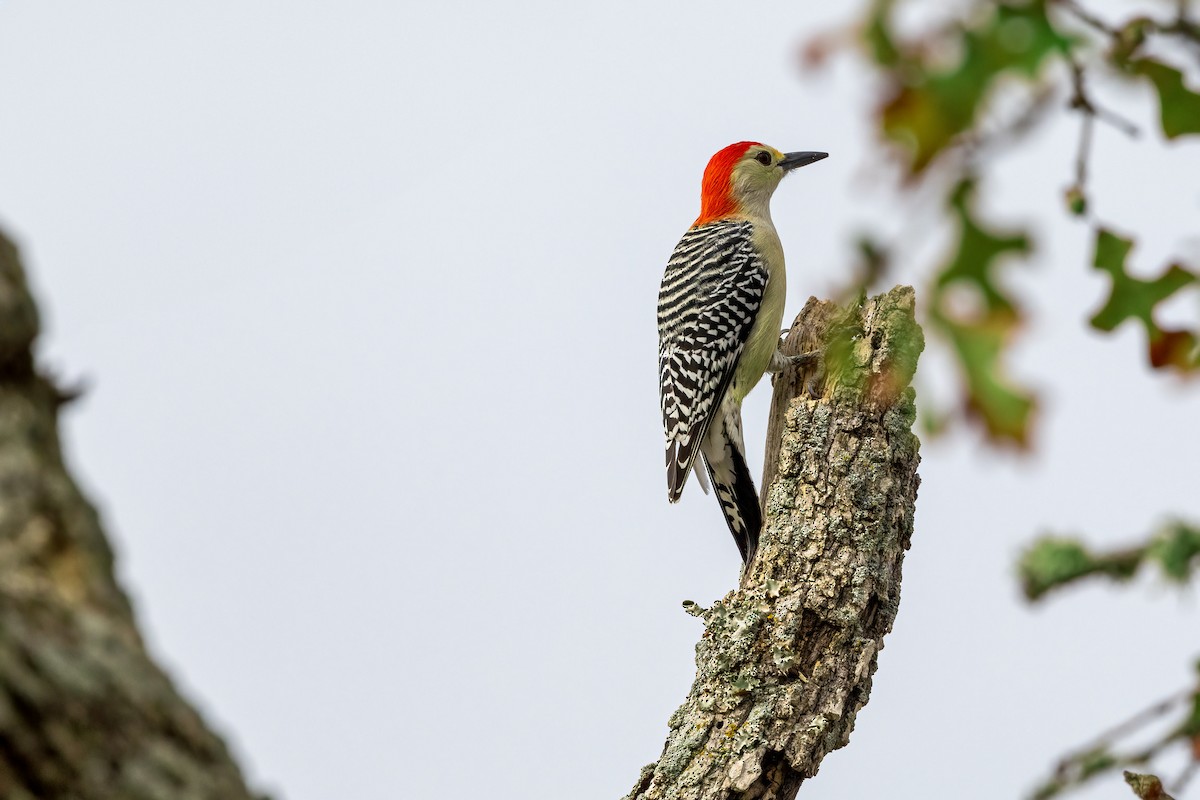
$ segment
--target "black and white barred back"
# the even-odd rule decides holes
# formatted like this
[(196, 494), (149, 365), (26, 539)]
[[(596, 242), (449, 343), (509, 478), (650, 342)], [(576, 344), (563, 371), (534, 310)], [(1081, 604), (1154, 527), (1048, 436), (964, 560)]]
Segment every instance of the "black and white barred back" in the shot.
[(660, 290), (658, 306), (660, 392), (666, 445), (666, 460), (669, 501), (678, 501), (698, 453), (702, 452), (723, 511), (744, 560), (750, 558), (762, 524), (757, 495), (745, 461), (738, 404), (725, 401), (762, 301), (769, 274), (751, 239), (753, 224), (742, 220), (723, 220), (692, 228), (683, 237), (669, 260)]

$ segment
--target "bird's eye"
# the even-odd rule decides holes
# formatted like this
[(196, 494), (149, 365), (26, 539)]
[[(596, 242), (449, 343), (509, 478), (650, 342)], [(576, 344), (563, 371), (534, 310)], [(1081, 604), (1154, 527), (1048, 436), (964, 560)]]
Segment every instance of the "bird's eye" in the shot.
[(756, 156), (756, 160), (761, 164), (765, 166), (770, 166), (772, 159), (770, 154), (766, 151), (762, 151)]

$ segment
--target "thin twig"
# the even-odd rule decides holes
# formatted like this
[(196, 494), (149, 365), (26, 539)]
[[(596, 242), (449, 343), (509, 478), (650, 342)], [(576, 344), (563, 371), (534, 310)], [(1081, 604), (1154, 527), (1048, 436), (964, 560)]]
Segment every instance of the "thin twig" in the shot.
[(1135, 139), (1140, 133), (1138, 126), (1134, 123), (1109, 110), (1101, 108), (1093, 101), (1086, 89), (1084, 66), (1069, 53), (1067, 58), (1071, 72), (1072, 88), (1072, 95), (1069, 102), (1069, 107), (1080, 112), (1089, 117), (1093, 117), (1110, 125), (1130, 137)]
[(1155, 24), (1155, 29), (1159, 32), (1183, 37), (1191, 40), (1192, 44), (1200, 44), (1200, 27), (1190, 14), (1190, 0), (1177, 0), (1176, 7), (1176, 18), (1166, 25)]
[(1110, 36), (1117, 35), (1117, 30), (1085, 9), (1073, 0), (1055, 0), (1055, 4), (1065, 9), (1082, 22), (1093, 28)]
[(1096, 119), (1109, 125), (1132, 139), (1140, 137), (1140, 129), (1135, 123), (1107, 109), (1097, 107), (1093, 107), (1093, 115)]
[(1084, 114), (1080, 130), (1080, 135), (1076, 157), (1076, 186), (1082, 192), (1087, 180), (1087, 170), (1093, 135), (1094, 115)]
[(1188, 689), (1169, 696), (1136, 714), (1097, 737), (1097, 742), (1112, 741), (1146, 724), (1155, 718), (1164, 715), (1174, 706), (1190, 698), (1193, 694), (1193, 690)]
[(1070, 106), (1083, 112), (1079, 138), (1075, 161), (1075, 189), (1083, 194), (1087, 179), (1087, 175), (1092, 143), (1095, 114), (1084, 90), (1083, 68), (1073, 57), (1068, 56), (1072, 76), (1073, 94)]
[[(1192, 697), (1194, 691), (1189, 689), (1170, 696), (1141, 711), (1098, 736), (1088, 744), (1065, 756), (1060, 760), (1058, 772), (1065, 772), (1073, 763), (1081, 761), (1097, 751), (1106, 750), (1119, 738), (1145, 725), (1168, 712), (1175, 706)], [(1129, 757), (1128, 761), (1142, 761), (1143, 757), (1147, 758), (1154, 753), (1149, 752)], [(1168, 744), (1169, 738), (1156, 745), (1154, 749)]]
[[(1034, 89), (1028, 102), (1011, 118), (990, 126), (990, 130), (976, 130), (960, 136), (959, 143), (963, 159), (967, 163), (977, 162), (981, 153), (993, 152), (1003, 146), (1014, 144), (1016, 140), (1031, 130), (1042, 119), (1054, 96), (1053, 88), (1049, 86), (1042, 86)], [(987, 123), (981, 122), (976, 128), (983, 128)]]

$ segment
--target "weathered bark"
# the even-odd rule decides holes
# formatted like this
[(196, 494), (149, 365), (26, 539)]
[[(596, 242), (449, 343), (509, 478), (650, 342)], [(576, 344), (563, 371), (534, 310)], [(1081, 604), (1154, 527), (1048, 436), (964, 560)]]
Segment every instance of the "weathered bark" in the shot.
[(129, 601), (114, 579), (112, 554), (96, 514), (65, 469), (58, 440), (57, 411), (67, 398), (36, 366), (32, 352), (39, 321), (15, 247), (0, 234), (0, 796), (8, 800), (239, 800), (253, 797), (226, 748), (149, 657), (137, 629)]
[(670, 719), (670, 732), (660, 760), (644, 768), (627, 800), (715, 800), (740, 799), (783, 800), (795, 797), (802, 780), (815, 775), (825, 754), (846, 744), (859, 709), (867, 702), (878, 653), (898, 611), (902, 558), (910, 542), (918, 481), (919, 443), (911, 429), (915, 416), (912, 378), (924, 340), (913, 316), (914, 292), (907, 286), (846, 309), (811, 299), (793, 325), (783, 349), (790, 355), (822, 349), (825, 369), (791, 370), (777, 377), (768, 437), (764, 490), (764, 529), (757, 557), (744, 573), (741, 586), (708, 609), (691, 608), (707, 625), (696, 651), (697, 674), (689, 697)]

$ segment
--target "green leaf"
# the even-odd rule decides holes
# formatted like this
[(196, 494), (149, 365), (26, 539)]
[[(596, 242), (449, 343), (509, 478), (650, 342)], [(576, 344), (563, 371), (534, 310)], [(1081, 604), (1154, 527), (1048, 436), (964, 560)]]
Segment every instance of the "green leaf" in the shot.
[[(1000, 78), (1012, 75), (1026, 79), (1037, 77), (1048, 56), (1069, 51), (1075, 40), (1058, 32), (1047, 16), (1045, 1), (1000, 3), (987, 8), (990, 12), (969, 25), (947, 25), (906, 50), (897, 46), (889, 17), (893, 2), (877, 1), (864, 32), (865, 42), (874, 59), (892, 78), (892, 90), (878, 112), (881, 132), (906, 153), (910, 173), (918, 174), (961, 134), (973, 127), (978, 111)], [(931, 53), (959, 52), (962, 56), (950, 66), (942, 66)]]
[(1105, 552), (1093, 552), (1076, 539), (1051, 536), (1040, 538), (1022, 555), (1018, 563), (1018, 572), (1027, 600), (1037, 600), (1049, 591), (1092, 575), (1102, 575), (1118, 581), (1129, 580), (1142, 564), (1148, 561), (1157, 563), (1168, 581), (1184, 584), (1200, 567), (1200, 527), (1174, 520), (1161, 528), (1146, 544)]
[(964, 409), (983, 423), (990, 437), (1024, 446), (1028, 444), (1031, 416), (1036, 407), (1036, 400), (1031, 393), (1012, 383), (1007, 377), (1001, 364), (1001, 359), (1014, 327), (1011, 316), (997, 315), (990, 318), (964, 323), (945, 318), (935, 319), (935, 324), (951, 341), (965, 379)]
[(1193, 570), (1200, 566), (1200, 528), (1193, 527), (1181, 522), (1172, 522), (1162, 530), (1148, 548), (1148, 555), (1158, 561), (1166, 578), (1181, 583), (1188, 580)]
[[(981, 421), (993, 439), (1010, 441), (1023, 446), (1028, 443), (1031, 416), (1037, 405), (1033, 394), (1008, 378), (1002, 362), (1005, 351), (1023, 318), (1019, 305), (993, 280), (993, 272), (998, 262), (1007, 257), (1027, 255), (1032, 248), (1025, 232), (997, 233), (986, 229), (973, 215), (974, 179), (962, 180), (951, 194), (949, 206), (960, 227), (955, 252), (937, 274), (930, 321), (951, 342), (964, 378), (963, 406), (968, 413)], [(963, 308), (963, 299), (978, 301)]]
[(1200, 134), (1200, 95), (1186, 87), (1182, 71), (1155, 59), (1142, 58), (1127, 62), (1126, 69), (1133, 74), (1147, 78), (1153, 83), (1159, 98), (1161, 127), (1165, 136), (1170, 139), (1189, 134)]
[(1200, 278), (1177, 264), (1171, 264), (1165, 272), (1157, 278), (1147, 281), (1129, 275), (1126, 270), (1126, 259), (1133, 246), (1133, 240), (1121, 237), (1107, 229), (1098, 228), (1093, 266), (1111, 276), (1113, 284), (1106, 304), (1090, 319), (1091, 326), (1106, 332), (1113, 330), (1128, 319), (1138, 319), (1147, 331), (1149, 361), (1154, 368), (1172, 368), (1184, 372), (1200, 368), (1200, 349), (1196, 334), (1190, 331), (1161, 329), (1154, 320), (1155, 306), (1183, 288), (1197, 282)]
[(940, 290), (957, 282), (968, 284), (978, 290), (984, 299), (988, 312), (1018, 313), (1015, 305), (993, 281), (992, 270), (998, 260), (1007, 255), (1027, 256), (1032, 249), (1027, 234), (1022, 231), (1011, 234), (1000, 234), (985, 230), (973, 216), (973, 202), (976, 184), (974, 179), (967, 178), (956, 186), (950, 197), (950, 205), (959, 225), (959, 242), (954, 256), (937, 274), (937, 285)]
[(865, 42), (875, 63), (884, 67), (891, 67), (900, 60), (900, 54), (894, 43), (890, 29), (890, 15), (896, 0), (874, 0), (867, 16), (867, 22), (863, 32)]
[(1018, 563), (1018, 571), (1026, 598), (1031, 601), (1037, 600), (1050, 591), (1091, 575), (1105, 575), (1117, 580), (1127, 580), (1134, 575), (1143, 558), (1143, 549), (1137, 549), (1102, 555), (1092, 554), (1079, 540), (1055, 537), (1045, 537), (1035, 542), (1033, 546), (1023, 554)]

